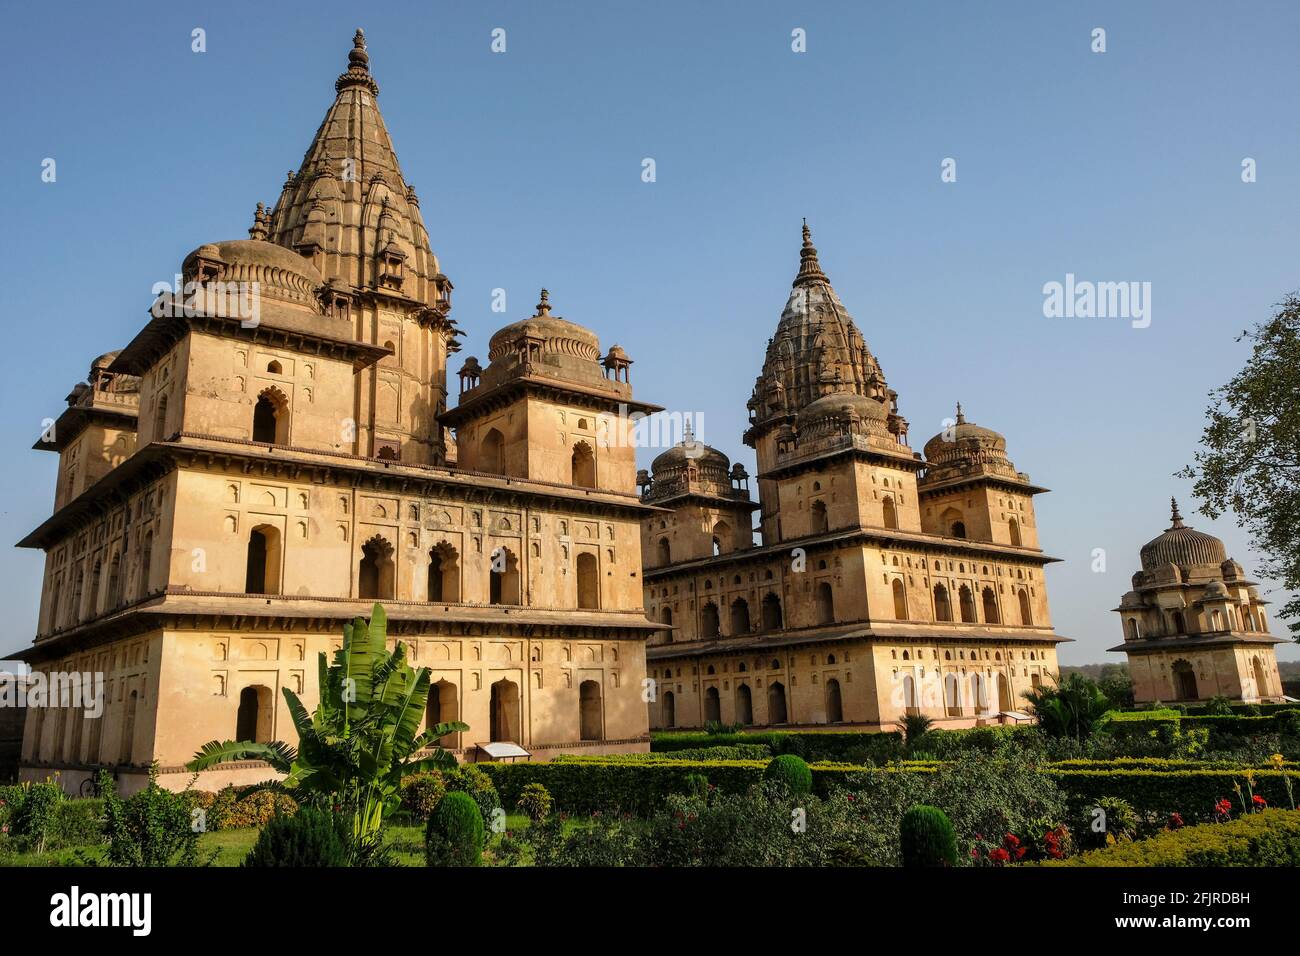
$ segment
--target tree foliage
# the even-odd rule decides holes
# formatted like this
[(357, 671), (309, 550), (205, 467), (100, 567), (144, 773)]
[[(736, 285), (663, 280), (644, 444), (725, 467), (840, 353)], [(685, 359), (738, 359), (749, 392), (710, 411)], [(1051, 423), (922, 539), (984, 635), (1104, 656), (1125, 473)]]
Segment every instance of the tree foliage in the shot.
[(1054, 737), (1067, 737), (1081, 741), (1091, 736), (1113, 705), (1094, 681), (1075, 672), (1056, 681), (1054, 686), (1044, 685), (1024, 692), (1023, 696), (1030, 704), (1044, 732)]
[(1230, 510), (1264, 558), (1258, 574), (1277, 581), (1293, 595), (1278, 611), (1300, 641), (1300, 534), (1300, 296), (1292, 292), (1278, 305), (1272, 319), (1238, 336), (1252, 344), (1252, 353), (1244, 368), (1225, 385), (1211, 392), (1204, 431), (1193, 462), (1178, 474), (1195, 480), (1194, 491), (1201, 503), (1200, 511), (1213, 519)]

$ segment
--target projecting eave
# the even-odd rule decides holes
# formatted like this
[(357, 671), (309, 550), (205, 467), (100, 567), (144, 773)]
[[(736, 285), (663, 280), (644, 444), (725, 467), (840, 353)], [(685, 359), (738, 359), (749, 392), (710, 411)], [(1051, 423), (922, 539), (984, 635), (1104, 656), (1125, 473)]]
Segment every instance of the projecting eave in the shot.
[[(6, 657), (33, 664), (160, 628), (233, 630), (248, 632), (250, 636), (270, 630), (289, 630), (305, 633), (342, 633), (343, 625), (359, 617), (370, 618), (375, 601), (295, 595), (261, 595), (169, 589), (82, 623), (38, 638), (34, 644)], [(643, 611), (606, 611), (499, 605), (381, 601), (388, 618), (389, 637), (520, 637), (580, 639), (583, 631), (593, 638), (644, 640), (649, 633), (662, 630), (664, 626), (646, 619)]]
[(77, 405), (68, 408), (62, 412), (52, 427), (53, 439), (48, 441), (41, 437), (31, 446), (33, 450), (51, 451), (60, 452), (89, 425), (95, 423), (134, 429), (139, 414), (135, 408), (109, 408)]
[(1051, 489), (1026, 482), (992, 474), (981, 474), (977, 475), (962, 476), (928, 484), (924, 477), (918, 480), (918, 495), (923, 496), (936, 493), (947, 492), (974, 485), (994, 485), (1033, 495), (1049, 493)]
[(1244, 645), (1259, 647), (1268, 647), (1289, 642), (1285, 639), (1275, 637), (1269, 634), (1223, 633), (1166, 638), (1146, 638), (1127, 642), (1108, 649), (1108, 651), (1140, 656), (1170, 650), (1186, 650), (1202, 648)]
[(924, 467), (924, 462), (920, 455), (901, 445), (898, 452), (873, 446), (851, 445), (833, 448), (800, 457), (788, 458), (777, 463), (774, 467), (756, 476), (761, 479), (779, 479), (815, 470), (829, 461), (843, 457), (854, 457), (860, 460), (882, 462), (914, 470)]
[(461, 403), (437, 416), (443, 427), (455, 428), (464, 422), (509, 403), (529, 392), (568, 398), (597, 411), (637, 413), (648, 415), (664, 410), (662, 406), (636, 400), (611, 390), (605, 390), (570, 381), (531, 374), (514, 377), (496, 386), (478, 393), (478, 389), (470, 390), (478, 394), (463, 394)]
[(661, 499), (649, 500), (643, 496), (641, 500), (648, 505), (653, 506), (665, 511), (669, 511), (687, 501), (698, 501), (706, 504), (739, 509), (756, 510), (761, 507), (760, 503), (748, 498), (734, 498), (691, 491), (667, 496)]

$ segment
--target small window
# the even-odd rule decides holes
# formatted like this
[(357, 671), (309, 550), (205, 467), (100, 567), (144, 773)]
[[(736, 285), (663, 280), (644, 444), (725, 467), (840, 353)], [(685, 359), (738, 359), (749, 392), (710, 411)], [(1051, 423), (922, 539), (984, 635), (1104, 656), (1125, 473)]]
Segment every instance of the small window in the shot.
[(282, 366), (280, 362), (276, 360), (273, 360), (267, 364), (267, 372), (273, 374), (282, 374)]

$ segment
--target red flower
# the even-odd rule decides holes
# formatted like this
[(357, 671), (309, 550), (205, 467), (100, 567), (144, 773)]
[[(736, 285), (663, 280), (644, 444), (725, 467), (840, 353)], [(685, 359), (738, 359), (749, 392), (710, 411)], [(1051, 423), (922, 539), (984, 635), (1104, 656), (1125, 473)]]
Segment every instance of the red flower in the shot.
[(980, 855), (978, 848), (972, 848), (970, 855), (972, 859), (979, 859)]
[(1020, 841), (1013, 833), (1008, 833), (1004, 835), (1004, 843), (1012, 847), (1020, 845)]
[(847, 798), (850, 802), (854, 802), (855, 798), (853, 794), (849, 794), (848, 793)]
[(996, 864), (1002, 864), (1010, 861), (1010, 855), (1007, 850), (1001, 847), (997, 847), (989, 852), (989, 859)]
[(1181, 828), (1185, 824), (1179, 812), (1174, 812), (1170, 814), (1169, 825), (1171, 829)]
[(1252, 796), (1252, 801), (1255, 807), (1261, 808), (1267, 807), (1267, 800), (1258, 794)]

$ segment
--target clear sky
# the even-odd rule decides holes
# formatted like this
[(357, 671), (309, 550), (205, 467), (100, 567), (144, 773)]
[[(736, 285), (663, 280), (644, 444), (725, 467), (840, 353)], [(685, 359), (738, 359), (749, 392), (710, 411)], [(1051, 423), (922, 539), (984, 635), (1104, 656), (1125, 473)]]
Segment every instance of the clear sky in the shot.
[[(9, 360), (0, 430), (5, 465), (0, 540), (15, 542), (51, 512), (56, 456), (28, 449), (95, 355), (124, 345), (144, 323), (153, 283), (170, 280), (185, 254), (203, 242), (245, 237), (256, 201), (273, 202), (326, 112), (357, 26), (365, 28), (382, 110), (444, 269), (455, 284), (454, 313), (479, 359), (493, 329), (531, 313), (539, 287), (549, 287), (555, 311), (629, 351), (638, 396), (704, 416), (703, 439), (754, 469), (742, 439), (747, 401), (797, 267), (800, 217), (808, 217), (823, 266), (881, 363), (919, 449), (961, 400), (970, 419), (1004, 433), (1015, 465), (1053, 492), (1037, 499), (1042, 546), (1064, 562), (1048, 569), (1049, 596), (1066, 663), (1101, 661), (1122, 635), (1112, 609), (1128, 588), (1140, 545), (1168, 526), (1168, 497), (1179, 495), (1190, 523), (1220, 535), (1249, 571), (1257, 561), (1233, 521), (1197, 517), (1187, 484), (1171, 476), (1195, 451), (1207, 391), (1227, 380), (1247, 356), (1234, 336), (1300, 283), (1298, 5), (1289, 2), (941, 3), (333, 3), (36, 3), (5, 11), (5, 148), (0, 151), (0, 306)], [(1042, 286), (1072, 273), (1082, 280), (1151, 282), (1150, 327), (1115, 318), (1044, 318)], [(40, 552), (0, 548), (0, 594), (9, 610), (5, 653), (34, 633), (42, 567)], [(491, 312), (493, 288), (507, 290), (508, 315)], [(57, 182), (41, 182), (43, 159), (56, 159)], [(505, 29), (506, 53), (491, 52), (492, 29)], [(1255, 159), (1258, 181), (1242, 183), (1243, 159)], [(1090, 51), (1096, 27), (1106, 29), (1106, 53)], [(956, 159), (956, 182), (940, 181), (944, 159)], [(1093, 549), (1107, 551), (1106, 573), (1091, 570)], [(191, 51), (194, 28), (206, 30), (206, 53)], [(655, 159), (656, 182), (642, 182), (642, 159)], [(792, 52), (794, 29), (806, 30), (806, 53)]]

